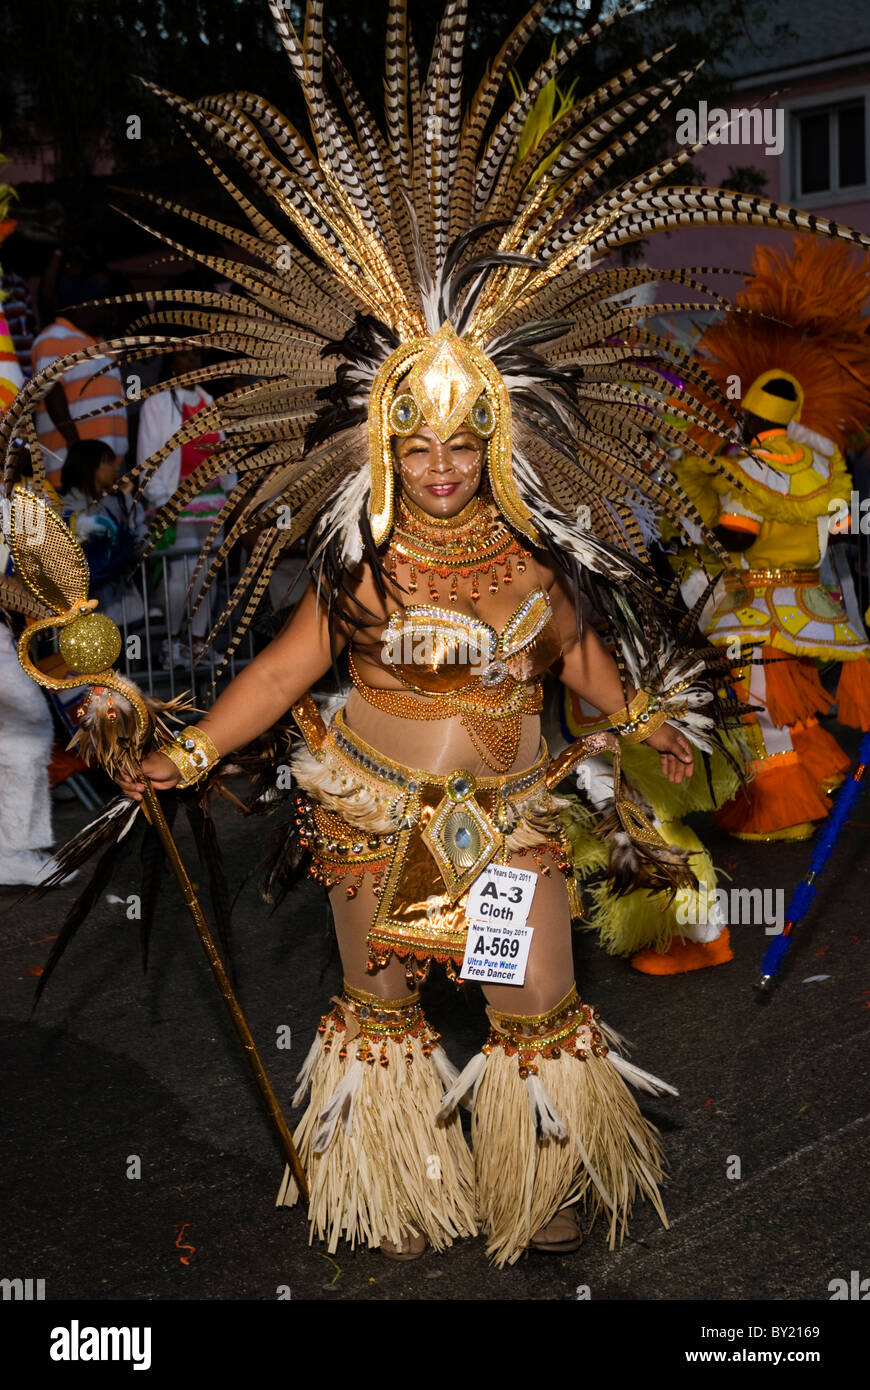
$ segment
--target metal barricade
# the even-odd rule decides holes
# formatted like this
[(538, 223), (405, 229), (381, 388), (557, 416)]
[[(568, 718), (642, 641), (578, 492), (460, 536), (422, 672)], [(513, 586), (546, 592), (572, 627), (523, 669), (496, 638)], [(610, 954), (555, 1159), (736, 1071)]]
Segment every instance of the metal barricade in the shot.
[[(254, 638), (250, 629), (218, 678), (216, 673), (232, 634), (232, 621), (217, 638), (216, 649), (211, 649), (197, 662), (191, 628), (190, 581), (199, 552), (174, 547), (151, 555), (142, 561), (119, 597), (120, 613), (114, 615), (122, 634), (122, 651), (117, 668), (146, 692), (160, 699), (170, 699), (189, 689), (197, 705), (209, 704), (219, 689), (229, 682), (254, 656)], [(203, 635), (210, 630), (238, 579), (238, 571), (226, 560), (199, 609), (197, 626), (204, 624)], [(184, 591), (182, 619), (175, 632), (170, 631), (173, 608), (178, 617), (178, 591)]]

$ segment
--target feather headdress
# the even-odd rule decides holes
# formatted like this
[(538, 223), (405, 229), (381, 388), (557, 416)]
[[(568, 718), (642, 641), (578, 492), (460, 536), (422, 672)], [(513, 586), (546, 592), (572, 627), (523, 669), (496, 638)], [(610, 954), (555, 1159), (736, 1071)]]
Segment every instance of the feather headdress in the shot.
[(870, 337), (867, 314), (870, 309), (870, 259), (842, 242), (822, 242), (806, 236), (795, 237), (792, 251), (757, 246), (750, 276), (736, 298), (739, 314), (730, 314), (707, 330), (698, 344), (706, 369), (723, 392), (729, 379), (741, 381), (745, 392), (763, 374), (785, 373), (799, 384), (801, 398), (800, 423), (809, 430), (831, 439), (843, 448), (850, 432), (866, 426), (870, 396)]
[[(505, 40), (467, 104), (462, 98), (466, 0), (447, 0), (426, 74), (417, 65), (405, 0), (388, 0), (384, 121), (379, 124), (324, 34), (322, 0), (309, 0), (300, 34), (279, 0), (269, 0), (277, 31), (305, 101), (309, 130), (301, 131), (265, 100), (244, 91), (191, 100), (160, 91), (235, 207), (237, 220), (225, 223), (145, 193), (142, 200), (220, 240), (215, 255), (190, 248), (181, 233), (158, 232), (165, 244), (233, 283), (231, 294), (168, 289), (130, 328), (134, 334), (61, 359), (26, 386), (0, 427), (0, 444), (23, 433), (40, 459), (31, 413), (59, 376), (89, 356), (134, 357), (170, 351), (177, 326), (225, 358), (176, 379), (180, 386), (231, 374), (252, 379), (185, 424), (136, 472), (141, 486), (171, 451), (207, 431), (221, 429), (225, 440), (181, 484), (156, 519), (156, 533), (170, 526), (184, 504), (218, 474), (238, 475), (223, 514), (224, 540), (206, 578), (206, 590), (236, 536), (256, 523), (260, 538), (217, 626), (235, 614), (233, 645), (248, 627), (281, 554), (302, 535), (311, 534), (310, 561), (335, 604), (349, 568), (366, 555), (374, 565), (392, 519), (389, 437), (416, 407), (438, 431), (467, 418), (487, 438), (492, 495), (511, 526), (552, 551), (574, 578), (595, 571), (599, 597), (619, 585), (611, 612), (625, 613), (631, 595), (646, 595), (638, 631), (656, 622), (663, 597), (646, 556), (649, 512), (701, 526), (686, 496), (656, 478), (657, 447), (682, 441), (675, 420), (705, 420), (728, 433), (708, 407), (710, 385), (679, 346), (663, 343), (648, 323), (657, 314), (711, 304), (683, 302), (705, 271), (658, 271), (614, 264), (612, 253), (661, 231), (708, 224), (797, 227), (868, 244), (861, 234), (755, 196), (673, 182), (698, 147), (686, 147), (637, 177), (615, 179), (617, 162), (667, 109), (694, 71), (663, 72), (666, 50), (623, 70), (591, 92), (561, 100), (542, 130), (541, 96), (624, 10), (567, 39), (511, 94), (507, 80), (549, 6), (539, 0)], [(625, 294), (655, 281), (675, 283), (677, 303), (632, 305)], [(674, 364), (685, 386), (681, 407), (666, 402), (654, 363)], [(207, 140), (234, 159), (253, 191), (250, 197), (202, 145)]]

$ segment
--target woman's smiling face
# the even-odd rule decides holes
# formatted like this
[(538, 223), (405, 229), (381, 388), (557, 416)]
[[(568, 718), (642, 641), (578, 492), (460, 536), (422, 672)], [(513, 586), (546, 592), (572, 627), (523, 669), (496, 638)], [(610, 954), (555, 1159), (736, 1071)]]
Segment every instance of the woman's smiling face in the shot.
[(398, 476), (406, 496), (424, 511), (436, 518), (447, 518), (458, 514), (477, 492), (481, 479), (486, 442), (464, 425), (442, 444), (429, 425), (422, 422), (413, 435), (393, 437), (393, 449)]

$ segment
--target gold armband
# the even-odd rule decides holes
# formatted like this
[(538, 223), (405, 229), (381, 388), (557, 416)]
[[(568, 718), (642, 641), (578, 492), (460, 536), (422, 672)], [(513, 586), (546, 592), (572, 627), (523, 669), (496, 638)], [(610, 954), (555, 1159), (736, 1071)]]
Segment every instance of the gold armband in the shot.
[(633, 744), (640, 743), (650, 738), (668, 719), (668, 714), (661, 709), (659, 699), (641, 690), (636, 693), (628, 706), (610, 716), (611, 725), (617, 734), (628, 743)]
[(196, 726), (187, 726), (176, 734), (173, 742), (160, 750), (174, 763), (181, 773), (181, 780), (177, 785), (182, 788), (196, 785), (206, 777), (208, 773), (220, 760), (221, 756), (213, 743), (204, 730)]

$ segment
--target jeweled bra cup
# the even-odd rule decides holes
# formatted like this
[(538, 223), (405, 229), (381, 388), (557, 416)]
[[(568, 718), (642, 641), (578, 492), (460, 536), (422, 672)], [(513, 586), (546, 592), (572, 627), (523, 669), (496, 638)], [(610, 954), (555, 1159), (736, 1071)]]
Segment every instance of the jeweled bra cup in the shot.
[[(499, 684), (512, 674), (511, 661), (538, 639), (553, 617), (547, 593), (537, 586), (519, 604), (500, 633), (492, 626), (475, 617), (432, 605), (414, 605), (392, 615), (382, 635), (384, 664), (406, 685), (423, 693), (437, 693), (466, 687), (479, 680), (485, 685)], [(518, 679), (529, 680), (532, 676), (524, 673)], [(548, 650), (547, 664), (555, 658)]]

